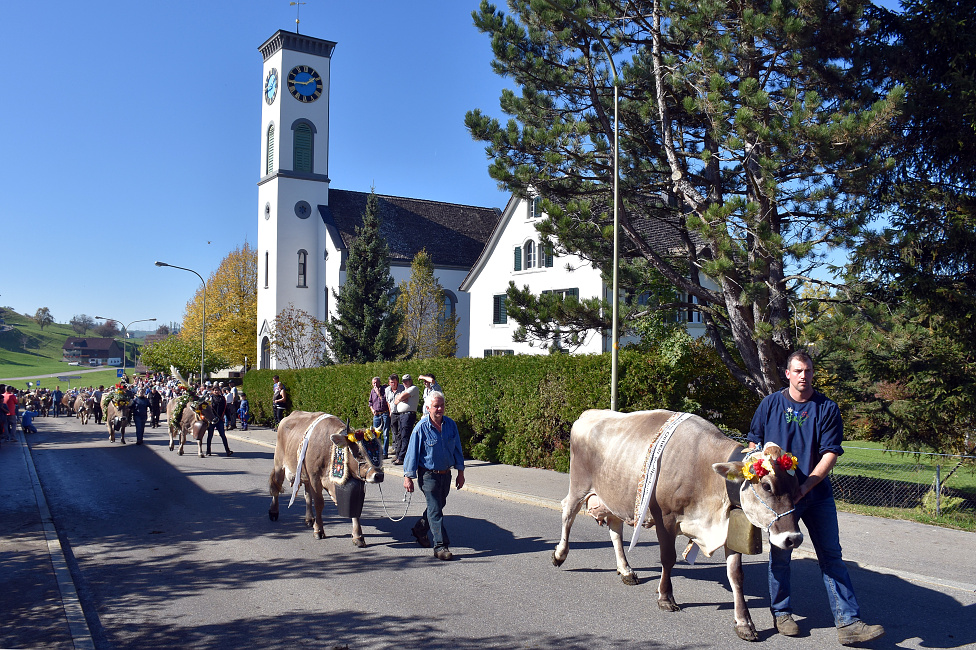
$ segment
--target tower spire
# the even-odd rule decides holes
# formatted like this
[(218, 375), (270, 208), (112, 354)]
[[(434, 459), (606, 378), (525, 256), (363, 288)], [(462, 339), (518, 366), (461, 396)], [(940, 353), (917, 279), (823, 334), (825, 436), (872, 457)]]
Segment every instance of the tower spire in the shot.
[(300, 6), (306, 4), (306, 2), (299, 0), (289, 2), (289, 6), (297, 6), (296, 21), (296, 33), (300, 33), (299, 27), (300, 21)]

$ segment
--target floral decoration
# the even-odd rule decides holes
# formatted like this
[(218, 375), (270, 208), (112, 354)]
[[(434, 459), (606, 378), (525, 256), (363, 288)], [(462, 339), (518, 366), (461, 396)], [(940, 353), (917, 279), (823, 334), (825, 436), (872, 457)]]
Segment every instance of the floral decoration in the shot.
[(798, 462), (797, 457), (785, 451), (778, 459), (772, 459), (761, 451), (757, 451), (746, 457), (740, 474), (747, 480), (752, 481), (757, 480), (773, 472), (774, 468), (773, 463), (790, 475), (794, 475)]
[(365, 430), (358, 430), (350, 432), (347, 437), (350, 443), (354, 443), (373, 440), (378, 438), (381, 429), (376, 429), (368, 428)]

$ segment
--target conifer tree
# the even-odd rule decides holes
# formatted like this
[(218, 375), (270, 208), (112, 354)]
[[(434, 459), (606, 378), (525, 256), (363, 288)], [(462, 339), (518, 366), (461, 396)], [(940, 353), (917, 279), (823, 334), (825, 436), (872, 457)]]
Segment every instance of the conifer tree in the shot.
[(456, 331), (459, 318), (456, 314), (444, 315), (444, 289), (434, 275), (434, 265), (426, 250), (421, 250), (414, 258), (411, 265), (411, 277), (409, 281), (401, 282), (396, 307), (403, 319), (400, 334), (400, 339), (415, 358), (449, 357), (456, 355), (457, 343)]
[(395, 310), (395, 285), (390, 273), (388, 245), (380, 232), (377, 198), (373, 189), (368, 197), (362, 226), (355, 228), (356, 237), (352, 245), (346, 264), (346, 280), (338, 292), (332, 291), (336, 302), (336, 315), (331, 318), (327, 328), (333, 360), (340, 363), (363, 363), (375, 361), (391, 360), (403, 355), (405, 348), (398, 339), (402, 318)]

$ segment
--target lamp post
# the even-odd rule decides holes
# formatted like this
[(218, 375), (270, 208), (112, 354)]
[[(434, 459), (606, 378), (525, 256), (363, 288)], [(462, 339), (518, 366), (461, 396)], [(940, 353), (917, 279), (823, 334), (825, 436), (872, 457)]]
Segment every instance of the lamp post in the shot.
[(203, 315), (201, 333), (201, 352), (200, 379), (201, 385), (204, 380), (205, 339), (206, 315), (206, 282), (199, 273), (191, 269), (174, 265), (159, 261), (155, 261), (155, 266), (160, 267), (168, 267), (175, 268), (190, 272), (196, 275), (201, 281), (203, 285)]
[(619, 280), (618, 276), (619, 258), (619, 101), (619, 77), (613, 58), (602, 36), (594, 31), (589, 25), (577, 21), (575, 16), (566, 9), (554, 5), (548, 0), (544, 0), (549, 7), (562, 13), (564, 17), (573, 22), (596, 40), (606, 55), (614, 80), (614, 121), (613, 212), (613, 263), (612, 286), (612, 321), (611, 344), (611, 389), (610, 410), (617, 411), (618, 355), (619, 343), (618, 311), (619, 303)]
[[(141, 319), (130, 322), (128, 325), (124, 325), (122, 330), (123, 336), (123, 351), (122, 366), (123, 374), (125, 373), (126, 363), (125, 347), (127, 336), (127, 332), (131, 325), (140, 322), (147, 322), (151, 321), (153, 322), (157, 320), (156, 318), (150, 318), (146, 319)], [(104, 317), (95, 316), (96, 319), (106, 320), (110, 320), (121, 323), (121, 321)]]

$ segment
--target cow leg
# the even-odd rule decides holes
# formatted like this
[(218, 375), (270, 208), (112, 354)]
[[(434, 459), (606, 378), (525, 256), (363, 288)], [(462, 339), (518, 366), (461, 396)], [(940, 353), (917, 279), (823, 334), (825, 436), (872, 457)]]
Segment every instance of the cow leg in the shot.
[(561, 539), (552, 555), (552, 562), (554, 566), (559, 567), (565, 560), (568, 555), (569, 547), (569, 535), (576, 516), (581, 508), (582, 504), (588, 493), (588, 490), (580, 494), (578, 490), (574, 490), (574, 486), (571, 478), (571, 483), (569, 492), (566, 497), (562, 500), (562, 526)]
[(205, 458), (204, 447), (204, 438), (202, 435), (198, 442), (198, 454), (200, 458)]
[(623, 546), (623, 521), (619, 518), (611, 515), (607, 517), (607, 522), (614, 550), (617, 567), (617, 572), (621, 577), (623, 583), (631, 586), (639, 584), (639, 579), (637, 575), (630, 566), (626, 558)]
[(120, 428), (120, 443), (124, 445), (126, 443), (124, 438), (125, 434), (125, 427)]
[(171, 428), (170, 430), (169, 428), (170, 441), (169, 446), (169, 451), (173, 451), (175, 447), (175, 437), (174, 433)]
[(681, 610), (674, 600), (671, 578), (671, 574), (677, 558), (677, 553), (675, 548), (676, 534), (676, 521), (674, 516), (662, 517), (659, 511), (654, 513), (656, 530), (659, 543), (659, 548), (662, 571), (658, 589), (658, 605), (661, 610), (675, 612)]
[(115, 442), (115, 430), (112, 422), (109, 419), (108, 423), (109, 437), (110, 442), (113, 443)]
[(282, 491), (285, 474), (284, 467), (276, 465), (269, 476), (269, 489), (272, 499), (271, 505), (269, 509), (269, 519), (272, 521), (277, 521), (279, 516), (279, 495)]
[(741, 553), (733, 552), (726, 548), (727, 555), (726, 559), (728, 579), (733, 593), (735, 624), (735, 630), (740, 639), (758, 642), (759, 638), (752, 620), (745, 600), (743, 587), (744, 577), (742, 566)]
[(354, 545), (360, 548), (364, 548), (366, 546), (360, 522), (360, 518), (354, 517), (352, 520), (352, 541)]
[(323, 526), (322, 515), (325, 501), (323, 491), (323, 486), (312, 477), (310, 475), (309, 482), (312, 486), (312, 498), (314, 502), (315, 512), (314, 519), (313, 534), (319, 539), (325, 539), (324, 524)]

